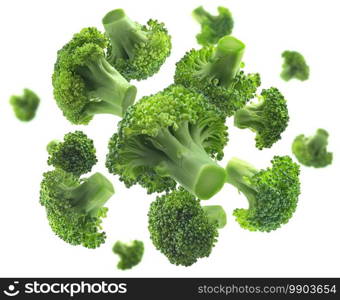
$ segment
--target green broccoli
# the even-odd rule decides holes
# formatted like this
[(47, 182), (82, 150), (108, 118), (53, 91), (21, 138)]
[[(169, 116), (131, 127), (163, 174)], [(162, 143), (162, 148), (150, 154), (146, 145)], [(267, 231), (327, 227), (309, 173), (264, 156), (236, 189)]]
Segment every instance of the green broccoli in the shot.
[(147, 21), (147, 26), (143, 26), (129, 19), (122, 9), (116, 9), (106, 14), (102, 21), (107, 35), (110, 41), (110, 45), (108, 53), (108, 59), (113, 66), (128, 80), (132, 79), (143, 80), (157, 73), (169, 55), (171, 50), (171, 38), (163, 24), (153, 20)]
[(225, 170), (217, 165), (213, 158), (220, 160), (223, 156), (223, 149), (227, 141), (227, 128), (225, 124), (225, 118), (201, 95), (190, 91), (179, 85), (172, 85), (163, 91), (151, 96), (145, 97), (129, 108), (124, 117), (120, 122), (118, 132), (113, 135), (109, 143), (109, 152), (107, 156), (106, 165), (110, 173), (118, 174), (128, 188), (137, 183), (148, 189), (148, 193), (170, 191), (176, 187), (176, 181), (181, 185), (201, 199), (208, 199), (218, 192), (224, 185), (225, 177)]
[(321, 168), (331, 164), (333, 159), (333, 153), (327, 151), (328, 139), (329, 135), (327, 131), (323, 129), (318, 129), (314, 136), (308, 137), (302, 134), (296, 137), (292, 145), (292, 151), (295, 156), (300, 163), (306, 166), (311, 166), (317, 168)]
[(151, 203), (148, 215), (149, 230), (151, 239), (156, 248), (167, 257), (172, 264), (178, 265), (189, 266), (195, 263), (199, 258), (208, 257), (217, 241), (218, 233), (218, 228), (222, 228), (226, 223), (226, 214), (221, 206), (207, 206), (202, 208), (199, 201), (191, 194), (183, 189), (179, 189), (163, 196), (157, 197), (155, 201)]
[(128, 244), (118, 241), (113, 245), (112, 251), (116, 254), (120, 256), (120, 260), (118, 264), (117, 263), (117, 268), (123, 270), (131, 269), (133, 267), (139, 264), (142, 259), (144, 252), (144, 243), (141, 241), (135, 240)]
[(226, 35), (230, 35), (233, 29), (234, 23), (231, 12), (227, 8), (223, 7), (218, 7), (218, 16), (213, 16), (208, 12), (201, 6), (193, 10), (192, 14), (194, 18), (201, 26), (201, 32), (196, 35), (197, 42), (203, 46), (213, 45), (217, 43), (219, 39)]
[(51, 141), (47, 146), (47, 150), (49, 154), (48, 161), (48, 165), (63, 169), (64, 171), (73, 173), (76, 177), (91, 171), (92, 167), (97, 163), (96, 152), (93, 142), (93, 140), (89, 139), (83, 132), (79, 131), (74, 131), (76, 132), (66, 134), (64, 137), (64, 141), (62, 142), (55, 140)]
[(176, 64), (175, 83), (184, 85), (184, 86), (202, 94), (208, 98), (211, 103), (217, 106), (225, 116), (232, 116), (236, 111), (244, 106), (250, 99), (254, 97), (257, 89), (260, 85), (260, 79), (259, 74), (251, 74), (245, 75), (240, 68), (245, 46), (242, 42), (231, 36), (227, 36), (220, 39), (216, 47), (212, 46), (203, 48), (199, 50), (191, 50)]
[(234, 125), (241, 129), (249, 128), (256, 133), (255, 142), (256, 140), (256, 147), (261, 150), (264, 148), (269, 148), (276, 142), (281, 139), (281, 135), (288, 126), (289, 116), (286, 101), (284, 97), (277, 88), (271, 87), (273, 88), (265, 89), (262, 92), (258, 102), (249, 104), (237, 111), (234, 116)]
[(103, 207), (114, 193), (114, 189), (111, 183), (101, 173), (96, 173), (86, 179), (80, 179), (72, 174), (56, 168), (56, 170), (47, 172), (43, 174), (43, 179), (41, 183), (40, 198), (40, 204), (46, 208), (47, 216), (51, 228), (56, 235), (66, 242), (72, 245), (82, 245), (88, 248), (94, 248), (98, 247), (105, 242), (106, 237), (105, 232), (101, 232), (101, 219), (105, 217), (108, 209)]
[(288, 81), (294, 78), (303, 81), (307, 80), (309, 77), (310, 70), (303, 56), (303, 55), (298, 52), (294, 51), (283, 51), (282, 55), (284, 62), (282, 66), (281, 78), (286, 81)]
[(62, 49), (58, 51), (57, 60), (55, 64), (52, 82), (54, 89), (54, 95), (58, 105), (67, 119), (74, 124), (88, 124), (95, 114), (111, 114), (119, 116), (123, 115), (128, 107), (134, 102), (136, 95), (136, 88), (129, 83), (105, 58), (105, 50), (108, 45), (108, 39), (95, 28), (84, 28), (71, 39)]
[(248, 209), (235, 209), (233, 214), (241, 227), (251, 231), (256, 231), (269, 232), (277, 229), (289, 221), (296, 209), (299, 195), (300, 194), (299, 167), (289, 156), (274, 156), (272, 162), (272, 167), (262, 170), (258, 170), (248, 163), (244, 161), (234, 158), (229, 161), (226, 168), (227, 174), (227, 182), (235, 187), (246, 196), (249, 203)]
[(19, 95), (14, 95), (10, 97), (10, 103), (13, 109), (15, 114), (18, 119), (25, 122), (30, 121), (35, 117), (40, 101), (39, 97), (31, 90), (29, 89), (24, 89), (23, 91), (23, 95), (17, 96)]

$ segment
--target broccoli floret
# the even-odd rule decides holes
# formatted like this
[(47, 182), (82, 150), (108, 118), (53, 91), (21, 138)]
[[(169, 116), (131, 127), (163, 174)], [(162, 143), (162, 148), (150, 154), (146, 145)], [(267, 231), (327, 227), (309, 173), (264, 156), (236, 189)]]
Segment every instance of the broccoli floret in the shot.
[(163, 24), (155, 20), (149, 20), (146, 27), (130, 20), (122, 9), (116, 9), (106, 14), (102, 21), (107, 35), (110, 41), (110, 45), (108, 53), (108, 59), (113, 66), (128, 80), (132, 79), (143, 80), (157, 73), (169, 55), (171, 50), (171, 38)]
[(76, 132), (66, 134), (64, 137), (64, 141), (62, 142), (55, 140), (51, 141), (47, 146), (47, 150), (49, 154), (48, 161), (48, 165), (63, 169), (64, 171), (73, 173), (76, 177), (91, 171), (92, 167), (97, 163), (96, 152), (93, 142), (93, 140), (88, 138), (83, 132), (79, 131), (74, 131)]
[(139, 264), (142, 259), (144, 252), (144, 243), (141, 241), (135, 240), (130, 243), (127, 244), (120, 241), (117, 241), (114, 245), (112, 250), (115, 254), (119, 255), (120, 259), (119, 263), (117, 264), (117, 268), (123, 270), (131, 269), (133, 267)]
[(256, 140), (256, 147), (261, 150), (264, 148), (269, 148), (276, 142), (281, 139), (281, 135), (288, 126), (289, 117), (286, 100), (277, 88), (272, 87), (268, 89), (263, 90), (260, 97), (258, 97), (259, 102), (249, 104), (236, 112), (234, 116), (234, 125), (241, 129), (249, 128), (256, 133), (255, 142)]
[(158, 198), (151, 204), (148, 215), (149, 230), (151, 239), (156, 248), (167, 257), (172, 264), (178, 265), (189, 266), (195, 263), (199, 258), (208, 257), (217, 241), (218, 233), (218, 228), (226, 224), (226, 214), (221, 206), (206, 207), (202, 208), (199, 201), (191, 194), (183, 189), (179, 189)]
[(217, 43), (219, 39), (226, 35), (230, 35), (233, 29), (234, 23), (231, 12), (227, 8), (223, 7), (218, 7), (218, 15), (216, 16), (212, 15), (208, 12), (201, 6), (194, 10), (192, 14), (194, 18), (201, 26), (201, 32), (195, 36), (198, 43), (203, 46), (213, 45)]
[(227, 141), (227, 128), (225, 124), (225, 120), (213, 106), (209, 104), (202, 95), (192, 92), (179, 85), (172, 85), (163, 91), (151, 96), (145, 97), (129, 108), (123, 119), (119, 123), (118, 133), (114, 134), (109, 143), (109, 152), (107, 156), (106, 166), (111, 173), (119, 175), (121, 180), (129, 187), (137, 183), (148, 189), (148, 193), (167, 191), (174, 189), (177, 182), (201, 199), (208, 199), (218, 192), (224, 185), (225, 175), (224, 169), (217, 165), (213, 158), (220, 160), (223, 156), (223, 149)]
[(308, 137), (302, 134), (296, 137), (292, 145), (292, 151), (295, 156), (300, 163), (306, 166), (309, 166), (317, 168), (321, 168), (331, 164), (333, 159), (333, 153), (327, 151), (329, 133), (323, 129), (318, 129), (314, 136)]
[(294, 78), (303, 81), (308, 80), (310, 71), (309, 67), (306, 62), (303, 55), (298, 52), (294, 51), (283, 51), (282, 55), (284, 62), (282, 66), (281, 78), (286, 81), (288, 81)]
[(129, 83), (105, 58), (105, 50), (108, 45), (108, 39), (95, 28), (84, 28), (71, 39), (62, 49), (58, 51), (57, 60), (55, 64), (52, 82), (54, 89), (54, 95), (58, 105), (67, 119), (74, 124), (88, 124), (95, 114), (110, 114), (122, 116), (128, 107), (134, 102), (136, 95), (136, 88)]
[(259, 74), (250, 74), (246, 75), (240, 68), (245, 46), (242, 42), (231, 36), (227, 36), (220, 39), (216, 47), (213, 46), (205, 47), (199, 50), (191, 50), (176, 64), (175, 83), (184, 85), (184, 86), (202, 94), (207, 97), (212, 104), (216, 105), (225, 116), (232, 116), (236, 111), (244, 106), (250, 99), (254, 97), (257, 89), (260, 85), (260, 79)]
[(47, 172), (43, 174), (43, 179), (41, 183), (40, 198), (40, 204), (46, 208), (48, 220), (51, 228), (56, 235), (66, 242), (72, 245), (82, 245), (88, 248), (94, 248), (98, 247), (105, 242), (106, 237), (105, 232), (101, 232), (101, 219), (105, 217), (108, 209), (103, 207), (113, 194), (114, 189), (111, 183), (101, 173), (96, 173), (86, 179), (81, 180), (72, 174), (56, 168), (56, 170)]
[(296, 209), (299, 195), (300, 194), (299, 167), (289, 156), (274, 156), (271, 162), (273, 167), (262, 170), (258, 170), (248, 163), (244, 161), (234, 158), (229, 161), (226, 168), (227, 174), (227, 182), (235, 187), (246, 196), (249, 203), (248, 209), (235, 209), (233, 214), (242, 228), (252, 231), (256, 231), (269, 232), (277, 229), (289, 221)]
[(30, 121), (35, 117), (40, 101), (39, 97), (31, 90), (29, 89), (24, 89), (23, 91), (23, 95), (17, 96), (19, 95), (14, 95), (10, 97), (10, 103), (13, 109), (15, 114), (18, 119), (25, 122)]

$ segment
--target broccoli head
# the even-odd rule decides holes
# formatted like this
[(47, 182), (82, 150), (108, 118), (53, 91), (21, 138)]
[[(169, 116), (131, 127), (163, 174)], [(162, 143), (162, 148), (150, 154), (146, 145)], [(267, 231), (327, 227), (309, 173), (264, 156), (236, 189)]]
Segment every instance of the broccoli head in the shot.
[(218, 15), (216, 16), (212, 15), (208, 12), (201, 6), (194, 10), (192, 14), (194, 18), (201, 26), (201, 32), (195, 36), (198, 43), (203, 46), (213, 45), (217, 43), (219, 39), (226, 35), (230, 35), (233, 29), (234, 23), (231, 12), (227, 8), (223, 7), (218, 7)]
[(216, 47), (213, 46), (205, 47), (199, 50), (191, 50), (176, 64), (175, 83), (184, 85), (186, 87), (202, 94), (208, 98), (210, 102), (216, 106), (225, 116), (232, 116), (236, 111), (244, 106), (250, 99), (254, 97), (257, 89), (260, 85), (260, 79), (259, 74), (250, 74), (246, 75), (240, 68), (245, 46), (242, 42), (231, 36), (227, 36), (220, 39)]
[(282, 66), (281, 78), (286, 81), (288, 81), (294, 78), (303, 81), (308, 80), (310, 71), (309, 67), (306, 62), (303, 55), (298, 52), (294, 51), (283, 51), (282, 55), (284, 62)]
[(223, 149), (227, 141), (227, 129), (224, 118), (202, 95), (192, 92), (180, 85), (172, 85), (163, 91), (151, 96), (145, 97), (129, 108), (124, 117), (120, 122), (118, 132), (114, 134), (109, 143), (109, 152), (107, 156), (106, 166), (111, 173), (119, 175), (121, 180), (129, 187), (134, 184), (138, 183), (147, 189), (149, 193), (167, 191), (174, 189), (177, 182), (201, 199), (208, 199), (218, 192), (224, 185), (225, 175), (224, 169), (217, 165), (214, 159), (221, 159), (223, 155)]
[(57, 60), (55, 64), (52, 80), (56, 102), (66, 118), (73, 124), (88, 124), (95, 114), (110, 114), (122, 116), (128, 107), (134, 102), (136, 95), (136, 88), (129, 83), (105, 58), (105, 50), (108, 45), (108, 39), (95, 28), (91, 27), (82, 29), (79, 33), (75, 34), (71, 40), (62, 49), (58, 51)]
[(234, 125), (241, 129), (249, 128), (256, 133), (255, 142), (256, 140), (256, 147), (261, 150), (264, 148), (269, 148), (276, 142), (281, 139), (281, 135), (288, 126), (289, 117), (286, 100), (277, 88), (271, 87), (273, 88), (265, 89), (262, 92), (258, 102), (249, 104), (237, 111), (234, 116)]
[(132, 79), (143, 80), (157, 73), (169, 55), (171, 50), (171, 38), (163, 24), (155, 20), (149, 20), (145, 27), (129, 19), (123, 9), (116, 9), (106, 14), (102, 20), (106, 34), (110, 41), (110, 45), (108, 53), (108, 59), (113, 66), (128, 80)]
[(327, 151), (328, 139), (329, 135), (327, 131), (323, 129), (318, 129), (314, 136), (308, 137), (302, 134), (296, 137), (292, 145), (292, 151), (295, 156), (300, 163), (306, 166), (309, 166), (317, 168), (321, 168), (331, 164), (333, 159), (333, 153)]
[(191, 194), (183, 189), (180, 189), (159, 197), (151, 204), (148, 215), (149, 230), (151, 239), (156, 248), (167, 257), (172, 264), (178, 265), (189, 266), (195, 263), (197, 259), (209, 256), (217, 240), (218, 234), (218, 228), (223, 227), (226, 223), (226, 216), (222, 207), (218, 206), (208, 207), (202, 208), (199, 201)]
[(30, 121), (35, 117), (37, 109), (39, 105), (40, 101), (39, 97), (31, 90), (29, 89), (24, 89), (23, 91), (23, 95), (17, 96), (19, 95), (14, 95), (10, 97), (10, 103), (13, 109), (16, 116), (20, 121), (24, 121), (25, 122)]
[(89, 139), (83, 132), (79, 131), (74, 131), (76, 132), (66, 134), (64, 137), (64, 141), (62, 142), (55, 140), (51, 141), (47, 146), (47, 150), (49, 154), (48, 161), (48, 165), (63, 169), (64, 171), (73, 173), (76, 177), (91, 171), (92, 167), (97, 163), (96, 152), (93, 142), (93, 140)]
[(133, 267), (139, 264), (142, 259), (144, 252), (144, 243), (141, 241), (135, 240), (130, 243), (127, 244), (120, 241), (117, 241), (114, 245), (112, 249), (113, 253), (114, 253), (120, 256), (120, 260), (118, 264), (117, 263), (117, 268), (123, 270), (131, 269)]
[(60, 169), (44, 173), (40, 193), (40, 204), (46, 208), (48, 220), (51, 228), (56, 235), (66, 242), (72, 245), (82, 245), (88, 248), (94, 248), (98, 247), (105, 242), (106, 237), (105, 232), (101, 232), (101, 219), (105, 217), (108, 209), (103, 207), (113, 194), (114, 190), (111, 182), (98, 172), (88, 178), (82, 180), (70, 173), (64, 171)]
[(229, 161), (226, 168), (227, 174), (227, 182), (235, 187), (246, 196), (249, 203), (248, 209), (235, 209), (233, 214), (242, 228), (252, 231), (256, 231), (269, 232), (277, 229), (289, 221), (296, 209), (300, 192), (299, 167), (289, 156), (274, 156), (271, 167), (263, 170), (258, 170), (245, 161), (234, 158)]

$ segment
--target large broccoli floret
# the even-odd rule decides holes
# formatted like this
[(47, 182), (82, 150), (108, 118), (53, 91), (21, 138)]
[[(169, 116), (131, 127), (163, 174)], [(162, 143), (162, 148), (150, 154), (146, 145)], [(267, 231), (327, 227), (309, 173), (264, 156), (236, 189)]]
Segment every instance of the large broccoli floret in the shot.
[(46, 208), (47, 216), (51, 228), (55, 234), (66, 242), (72, 245), (82, 245), (88, 248), (94, 248), (98, 247), (105, 242), (106, 235), (101, 230), (101, 219), (105, 217), (108, 209), (104, 207), (105, 204), (115, 192), (111, 182), (98, 172), (86, 179), (79, 180), (79, 178), (60, 169), (55, 170), (44, 173), (40, 193), (40, 204)]
[(311, 166), (317, 168), (321, 168), (331, 164), (333, 159), (333, 153), (327, 151), (329, 133), (323, 129), (318, 129), (314, 136), (308, 137), (302, 134), (296, 137), (292, 145), (292, 151), (300, 163), (306, 166)]
[(213, 45), (217, 43), (219, 39), (226, 35), (230, 35), (233, 29), (234, 23), (231, 12), (227, 8), (223, 7), (218, 7), (218, 15), (216, 16), (212, 15), (208, 12), (201, 6), (194, 10), (192, 14), (194, 18), (201, 26), (201, 32), (196, 35), (197, 42), (203, 46)]
[(236, 112), (234, 116), (234, 125), (241, 129), (249, 128), (256, 133), (255, 142), (256, 140), (256, 147), (260, 149), (269, 148), (276, 142), (281, 139), (281, 135), (288, 126), (289, 116), (286, 101), (284, 97), (277, 88), (272, 87), (272, 88), (263, 90), (258, 102), (249, 104)]
[(250, 99), (254, 97), (257, 89), (260, 85), (260, 79), (259, 74), (251, 74), (245, 75), (243, 71), (240, 71), (241, 62), (243, 55), (245, 46), (242, 42), (231, 36), (227, 36), (220, 39), (216, 47), (205, 47), (199, 50), (191, 50), (178, 62), (175, 75), (175, 83), (184, 85), (186, 87), (201, 93), (207, 97), (212, 104), (216, 105), (225, 116), (232, 116), (236, 111), (244, 106)]
[(96, 152), (93, 142), (93, 140), (88, 138), (83, 132), (79, 131), (74, 131), (76, 132), (66, 134), (64, 137), (64, 141), (62, 142), (55, 140), (52, 141), (48, 144), (47, 149), (49, 154), (48, 161), (48, 165), (63, 169), (64, 171), (73, 173), (76, 177), (91, 171), (92, 167), (97, 163)]
[(156, 248), (167, 257), (172, 264), (178, 265), (189, 266), (195, 263), (197, 259), (209, 256), (217, 240), (218, 234), (218, 228), (222, 228), (226, 223), (226, 214), (221, 206), (215, 206), (202, 208), (199, 201), (191, 194), (183, 189), (179, 189), (157, 198), (151, 205), (148, 213), (149, 223), (149, 230), (151, 239)]
[(171, 48), (171, 38), (163, 24), (155, 20), (148, 20), (147, 26), (143, 26), (129, 19), (121, 8), (108, 12), (103, 19), (103, 23), (106, 34), (111, 41), (108, 53), (108, 59), (113, 66), (128, 80), (133, 79), (141, 80), (150, 77), (159, 71), (160, 68), (170, 54)]
[(114, 134), (109, 143), (109, 151), (106, 164), (109, 172), (119, 175), (121, 180), (128, 186), (138, 183), (147, 189), (149, 193), (167, 191), (174, 189), (177, 182), (201, 199), (208, 199), (218, 192), (224, 185), (225, 175), (224, 169), (217, 165), (213, 158), (221, 159), (223, 155), (223, 149), (227, 141), (227, 129), (225, 125), (225, 120), (213, 106), (209, 104), (202, 95), (192, 92), (179, 85), (172, 85), (163, 91), (151, 96), (145, 97), (129, 108), (122, 121), (120, 121), (118, 133)]
[(128, 81), (105, 59), (105, 50), (108, 45), (108, 39), (95, 28), (84, 28), (71, 39), (62, 49), (58, 51), (57, 61), (55, 65), (52, 81), (54, 89), (54, 95), (58, 105), (67, 119), (74, 124), (88, 124), (95, 114), (110, 114), (122, 116), (128, 107), (134, 102), (136, 94), (136, 88), (128, 83)]
[(230, 160), (226, 168), (227, 174), (227, 183), (231, 184), (247, 197), (249, 204), (248, 209), (235, 209), (233, 213), (239, 223), (242, 227), (251, 231), (258, 231), (269, 232), (277, 229), (289, 221), (296, 209), (300, 192), (299, 167), (289, 156), (274, 156), (272, 163), (272, 167), (262, 170), (258, 170), (248, 163), (244, 161), (234, 158)]
[(282, 55), (284, 62), (282, 66), (281, 78), (286, 81), (288, 81), (294, 78), (303, 81), (307, 80), (309, 78), (309, 74), (310, 70), (309, 67), (306, 62), (303, 55), (298, 52), (294, 51), (283, 51)]
[(24, 89), (23, 91), (23, 95), (17, 96), (19, 95), (14, 95), (10, 97), (10, 103), (13, 109), (15, 114), (18, 119), (25, 122), (30, 121), (35, 117), (37, 109), (39, 105), (40, 101), (39, 97), (31, 90), (29, 89)]
[(131, 269), (133, 267), (139, 264), (142, 259), (144, 252), (144, 243), (141, 241), (135, 240), (130, 243), (127, 244), (120, 241), (117, 241), (114, 245), (112, 251), (116, 254), (120, 256), (120, 260), (118, 264), (117, 263), (117, 268), (123, 270)]

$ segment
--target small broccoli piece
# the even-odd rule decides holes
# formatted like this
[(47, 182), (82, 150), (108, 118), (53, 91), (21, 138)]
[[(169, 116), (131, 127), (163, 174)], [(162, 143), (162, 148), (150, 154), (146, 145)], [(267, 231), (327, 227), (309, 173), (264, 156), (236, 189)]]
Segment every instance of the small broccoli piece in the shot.
[(277, 88), (273, 87), (268, 89), (264, 89), (261, 94), (257, 103), (252, 103), (237, 111), (234, 116), (234, 125), (241, 129), (249, 128), (256, 133), (255, 142), (256, 140), (256, 147), (261, 150), (264, 148), (269, 148), (276, 142), (281, 139), (281, 135), (288, 126), (289, 116), (286, 101), (284, 97)]
[(62, 142), (54, 140), (49, 143), (47, 147), (47, 150), (49, 154), (48, 161), (48, 165), (63, 169), (64, 171), (73, 173), (76, 177), (91, 171), (92, 167), (97, 163), (96, 152), (93, 142), (93, 140), (88, 138), (83, 132), (79, 131), (74, 131), (76, 132), (66, 134), (64, 137), (64, 141)]
[(113, 245), (112, 251), (116, 254), (120, 256), (120, 260), (118, 264), (117, 263), (117, 268), (121, 270), (125, 270), (130, 269), (139, 264), (142, 259), (144, 252), (144, 243), (141, 241), (135, 240), (128, 244), (118, 241)]
[(274, 156), (271, 162), (273, 167), (262, 170), (257, 170), (247, 162), (234, 158), (229, 161), (226, 168), (227, 174), (227, 182), (235, 187), (246, 196), (249, 203), (249, 209), (235, 209), (233, 214), (241, 227), (250, 231), (256, 231), (269, 232), (277, 229), (289, 221), (296, 209), (299, 195), (300, 194), (299, 167), (289, 156)]
[(155, 201), (151, 203), (148, 215), (149, 230), (151, 239), (156, 248), (167, 257), (172, 264), (178, 265), (189, 266), (195, 263), (199, 258), (208, 257), (217, 241), (218, 233), (218, 228), (226, 224), (226, 216), (222, 207), (218, 206), (208, 207), (202, 208), (199, 201), (191, 194), (183, 189), (179, 189), (163, 196), (157, 197)]
[(23, 95), (17, 96), (19, 95), (14, 95), (10, 97), (10, 103), (12, 107), (17, 118), (22, 121), (26, 122), (30, 121), (35, 117), (40, 101), (39, 97), (31, 90), (29, 89), (24, 89), (23, 91)]
[(208, 98), (210, 102), (216, 106), (225, 116), (232, 116), (236, 111), (244, 106), (250, 99), (254, 97), (257, 89), (260, 85), (260, 79), (259, 74), (251, 74), (245, 75), (240, 68), (245, 46), (242, 42), (231, 36), (227, 36), (220, 39), (216, 47), (212, 46), (203, 48), (199, 50), (191, 50), (176, 64), (175, 83), (183, 85), (188, 88), (201, 93)]
[(223, 149), (227, 141), (227, 128), (225, 124), (225, 120), (213, 106), (209, 104), (202, 95), (192, 92), (181, 86), (172, 85), (163, 91), (151, 96), (145, 97), (129, 108), (124, 117), (120, 122), (118, 132), (113, 135), (109, 143), (109, 151), (107, 158), (106, 165), (110, 173), (119, 175), (121, 180), (129, 187), (137, 183), (148, 189), (148, 193), (169, 191), (175, 188), (177, 182), (201, 199), (209, 199), (223, 187), (225, 179), (225, 170), (215, 163), (214, 158), (220, 160), (223, 156)]
[(302, 134), (296, 137), (292, 145), (292, 151), (295, 156), (300, 163), (306, 166), (309, 166), (317, 168), (321, 168), (331, 164), (333, 159), (333, 153), (327, 151), (328, 139), (329, 135), (327, 131), (323, 129), (318, 129), (314, 136), (308, 137)]
[(134, 102), (136, 95), (136, 88), (129, 83), (105, 58), (105, 50), (108, 45), (108, 39), (95, 28), (84, 28), (71, 39), (62, 49), (58, 51), (57, 60), (55, 64), (52, 80), (56, 102), (66, 118), (73, 124), (88, 124), (96, 114), (111, 114), (119, 116), (123, 115), (128, 107)]
[(129, 19), (123, 9), (116, 9), (106, 14), (102, 21), (107, 35), (110, 41), (110, 45), (108, 53), (108, 59), (113, 66), (128, 80), (132, 79), (143, 80), (157, 73), (169, 55), (171, 50), (171, 38), (163, 24), (155, 20), (148, 20), (147, 26), (143, 26)]
[(288, 81), (294, 78), (299, 79), (297, 80), (303, 81), (307, 80), (309, 77), (310, 70), (303, 56), (303, 55), (298, 52), (294, 51), (283, 51), (282, 55), (284, 62), (282, 66), (281, 78), (286, 81)]
[(86, 179), (79, 180), (79, 178), (70, 173), (64, 171), (60, 169), (47, 172), (43, 174), (43, 179), (41, 183), (40, 198), (40, 204), (46, 208), (47, 216), (51, 228), (56, 235), (66, 242), (72, 245), (82, 245), (88, 248), (94, 248), (98, 247), (105, 242), (106, 237), (105, 232), (101, 232), (101, 219), (105, 217), (108, 209), (103, 207), (113, 194), (114, 189), (111, 183), (101, 173), (96, 173)]
[(201, 6), (194, 10), (192, 14), (194, 18), (201, 26), (201, 32), (196, 35), (197, 42), (203, 46), (213, 45), (217, 43), (219, 39), (226, 35), (230, 35), (233, 29), (234, 23), (231, 12), (227, 8), (223, 7), (218, 7), (218, 16), (213, 16), (208, 12)]

